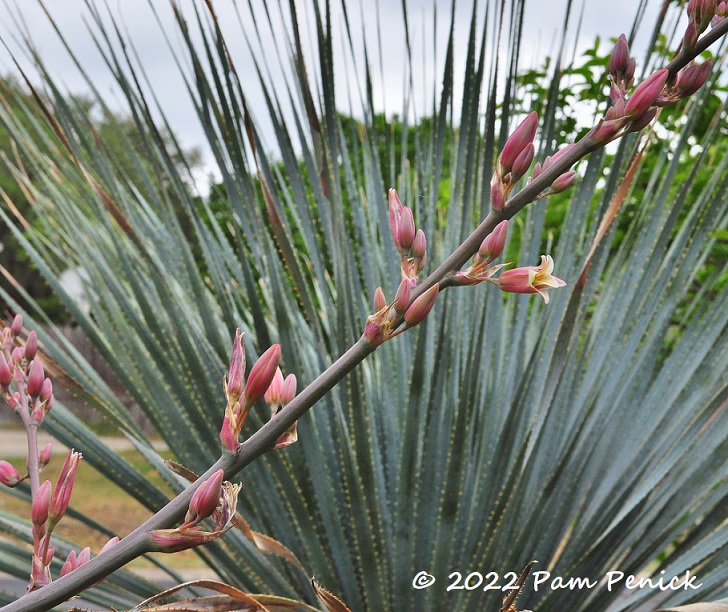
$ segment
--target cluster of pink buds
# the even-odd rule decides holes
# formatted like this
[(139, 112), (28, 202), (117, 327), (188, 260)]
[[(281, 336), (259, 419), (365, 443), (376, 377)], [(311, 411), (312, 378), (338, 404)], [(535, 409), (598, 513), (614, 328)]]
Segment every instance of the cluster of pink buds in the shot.
[[(377, 346), (407, 329), (416, 326), (426, 318), (433, 306), (439, 290), (438, 282), (428, 289), (411, 302), (412, 289), (417, 285), (419, 272), (423, 269), (426, 261), (426, 240), (424, 232), (419, 228), (416, 233), (411, 209), (402, 205), (395, 189), (389, 189), (389, 213), (391, 230), (395, 244), (401, 256), (401, 280), (394, 299), (392, 303), (388, 303), (381, 287), (376, 288), (374, 299), (375, 314), (368, 317), (363, 336), (370, 342)], [(395, 325), (403, 321), (404, 325), (395, 330)]]
[(710, 24), (713, 23), (720, 11), (720, 4), (723, 4), (722, 11), (725, 15), (725, 3), (720, 3), (715, 0), (690, 0), (687, 7), (687, 11), (689, 22), (683, 37), (682, 46), (687, 49), (692, 49), (695, 45), (701, 33), (705, 31)]
[[(59, 576), (62, 577), (84, 565), (91, 559), (91, 552), (89, 547), (86, 547), (78, 553), (74, 550), (70, 551), (65, 562), (60, 571)], [(117, 544), (120, 540), (118, 536), (115, 536), (108, 541), (100, 550), (98, 554), (99, 556)]]
[[(275, 344), (262, 354), (253, 366), (246, 382), (245, 377), (246, 360), (242, 332), (237, 328), (233, 345), (228, 376), (224, 384), (227, 403), (224, 419), (220, 434), (220, 438), (224, 449), (234, 454), (239, 446), (239, 434), (249, 411), (258, 400), (265, 398), (266, 403), (272, 407), (272, 419), (279, 409), (295, 398), (297, 381), (295, 375), (290, 374), (284, 381), (279, 366), (281, 350), (280, 345)], [(276, 448), (286, 447), (297, 440), (295, 424), (278, 442)]]
[(675, 103), (692, 95), (698, 91), (706, 81), (710, 73), (712, 65), (711, 58), (697, 65), (693, 60), (679, 72), (673, 82), (668, 82), (665, 88), (658, 97), (655, 103), (656, 106), (666, 106)]
[[(35, 330), (29, 333), (24, 343), (20, 340), (23, 324), (22, 317), (17, 315), (10, 326), (6, 326), (2, 332), (2, 347), (0, 351), (0, 385), (5, 401), (20, 417), (25, 427), (28, 439), (27, 473), (22, 476), (8, 461), (0, 461), (0, 483), (12, 487), (26, 479), (30, 480), (32, 496), (31, 517), (32, 521), (33, 551), (29, 591), (42, 587), (51, 581), (49, 566), (54, 556), (54, 550), (50, 545), (51, 534), (69, 506), (75, 475), (82, 454), (70, 450), (53, 489), (50, 481), (39, 483), (39, 474), (50, 461), (52, 454), (52, 444), (48, 444), (39, 452), (37, 446), (37, 431), (53, 404), (54, 398), (51, 380), (45, 376), (43, 366), (37, 354), (38, 344)], [(61, 576), (86, 562), (90, 556), (90, 551), (84, 550), (79, 555), (71, 554), (65, 564)]]
[[(179, 528), (150, 531), (148, 535), (153, 550), (157, 552), (172, 553), (195, 547), (215, 540), (232, 527), (232, 520), (235, 514), (238, 495), (241, 485), (223, 481), (224, 473), (221, 468), (206, 480), (202, 482), (193, 495), (184, 522)], [(210, 517), (214, 525), (214, 531), (204, 531), (200, 523)]]
[(507, 264), (502, 264), (495, 266), (490, 265), (493, 261), (501, 255), (505, 247), (507, 235), (508, 221), (504, 220), (497, 225), (494, 229), (483, 241), (478, 251), (474, 256), (472, 265), (465, 270), (456, 273), (451, 277), (456, 285), (475, 285), (491, 278), (495, 272), (499, 270)]
[(633, 85), (636, 66), (636, 59), (630, 56), (630, 51), (626, 36), (625, 34), (621, 34), (617, 41), (610, 57), (608, 68), (611, 80), (610, 97), (613, 103), (624, 98)]
[(49, 583), (51, 579), (49, 567), (54, 555), (54, 549), (50, 547), (50, 535), (67, 510), (70, 500), (76, 471), (81, 454), (71, 449), (68, 455), (57, 480), (55, 488), (51, 487), (51, 481), (45, 480), (34, 494), (31, 509), (33, 544), (33, 553), (30, 583), (28, 587), (29, 591), (39, 588)]
[(715, 14), (711, 20), (711, 27), (715, 27), (721, 22), (728, 16), (728, 2), (722, 1), (717, 4), (715, 11)]
[[(711, 60), (698, 64), (693, 61), (679, 72), (676, 78), (669, 80), (669, 70), (663, 69), (659, 70), (648, 77), (636, 87), (632, 94), (627, 96), (634, 82), (635, 59), (629, 56), (629, 48), (626, 37), (623, 33), (615, 45), (610, 58), (609, 69), (611, 82), (610, 95), (612, 105), (607, 111), (603, 119), (590, 133), (590, 137), (596, 142), (603, 145), (626, 133), (639, 131), (651, 123), (660, 107), (666, 106), (693, 95), (706, 81), (711, 69)], [(705, 28), (715, 13), (715, 1), (691, 0), (688, 12), (690, 19), (683, 44), (693, 46), (699, 35)]]
[[(536, 198), (539, 198), (563, 192), (571, 186), (577, 176), (576, 172), (572, 170), (568, 170), (557, 177), (552, 183), (548, 189), (540, 193)], [(537, 177), (550, 167), (574, 145), (570, 144), (550, 156), (547, 156), (543, 163), (537, 162), (534, 166), (533, 175), (529, 178), (529, 182)]]
[(529, 170), (534, 157), (535, 148), (533, 143), (538, 125), (538, 116), (536, 112), (531, 112), (514, 131), (507, 140), (503, 149), (498, 157), (494, 174), (491, 183), (491, 207), (498, 211), (502, 210), (514, 186)]
[(52, 381), (45, 376), (44, 368), (37, 354), (37, 336), (35, 330), (29, 333), (24, 345), (18, 342), (22, 329), (22, 315), (16, 315), (11, 326), (3, 328), (2, 338), (2, 350), (0, 350), (0, 388), (6, 403), (24, 418), (28, 418), (30, 423), (36, 426), (41, 425), (46, 415), (51, 408), (54, 402)]
[[(376, 346), (421, 323), (428, 315), (433, 307), (439, 291), (439, 283), (436, 283), (425, 291), (410, 303), (410, 286), (407, 280), (402, 280), (394, 300), (391, 304), (387, 304), (383, 291), (378, 287), (375, 293), (374, 304), (376, 312), (367, 319), (363, 336), (370, 342)], [(395, 329), (395, 324), (401, 315), (404, 323), (399, 329)]]
[(615, 45), (610, 58), (609, 69), (611, 82), (610, 97), (612, 104), (605, 114), (604, 119), (589, 133), (592, 138), (603, 145), (625, 133), (641, 130), (653, 120), (657, 112), (657, 101), (666, 85), (669, 74), (667, 69), (660, 70), (651, 75), (638, 85), (628, 98), (628, 94), (634, 82), (634, 75), (636, 64), (635, 58), (631, 57), (626, 37), (623, 33)]
[[(297, 386), (297, 380), (295, 375), (291, 373), (284, 379), (280, 368), (277, 368), (274, 378), (264, 396), (264, 400), (271, 410), (271, 419), (275, 418), (276, 414), (284, 407), (293, 400), (296, 394)], [(279, 437), (275, 447), (277, 449), (289, 446), (297, 441), (297, 420), (286, 432)]]
[(427, 246), (424, 232), (420, 229), (416, 230), (412, 211), (408, 206), (403, 206), (395, 189), (389, 189), (389, 211), (390, 225), (395, 245), (401, 256), (401, 265), (402, 279), (408, 281), (411, 286), (416, 286), (420, 271), (425, 267)]

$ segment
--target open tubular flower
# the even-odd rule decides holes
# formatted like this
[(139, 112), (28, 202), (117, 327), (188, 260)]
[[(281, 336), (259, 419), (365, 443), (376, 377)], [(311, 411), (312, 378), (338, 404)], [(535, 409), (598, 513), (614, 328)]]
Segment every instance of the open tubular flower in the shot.
[(566, 285), (564, 281), (552, 275), (554, 264), (553, 259), (547, 255), (543, 255), (539, 266), (520, 267), (500, 273), (497, 283), (502, 291), (513, 293), (539, 293), (546, 304), (550, 303), (547, 289), (562, 287)]

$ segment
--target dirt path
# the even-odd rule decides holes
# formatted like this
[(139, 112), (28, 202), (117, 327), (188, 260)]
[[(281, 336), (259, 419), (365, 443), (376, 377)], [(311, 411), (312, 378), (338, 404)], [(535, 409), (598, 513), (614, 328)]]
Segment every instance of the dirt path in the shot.
[[(16, 429), (0, 429), (0, 459), (4, 459), (22, 457), (26, 456), (26, 439), (24, 430)], [(121, 451), (133, 448), (132, 444), (125, 438), (119, 437), (101, 436), (100, 439), (114, 451)], [(49, 441), (53, 443), (54, 454), (61, 454), (67, 452), (68, 448), (60, 443), (47, 433), (41, 430), (38, 434), (38, 440), (39, 448), (43, 448)], [(159, 451), (167, 447), (161, 443), (155, 444), (155, 448)]]

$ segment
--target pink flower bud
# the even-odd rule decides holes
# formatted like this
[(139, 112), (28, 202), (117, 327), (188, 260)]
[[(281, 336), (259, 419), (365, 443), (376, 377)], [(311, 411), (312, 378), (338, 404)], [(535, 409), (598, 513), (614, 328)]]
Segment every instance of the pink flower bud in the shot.
[(39, 463), (40, 467), (45, 467), (50, 461), (52, 454), (52, 443), (48, 443), (40, 453), (39, 456)]
[(494, 260), (502, 254), (505, 244), (507, 235), (508, 221), (504, 220), (497, 225), (493, 230), (483, 241), (478, 252), (479, 256), (488, 263)]
[(60, 571), (60, 578), (66, 575), (72, 571), (76, 568), (76, 554), (75, 550), (71, 550), (65, 562)]
[(185, 524), (180, 529), (194, 525), (211, 516), (217, 507), (222, 493), (222, 484), (224, 475), (224, 471), (220, 469), (198, 487), (193, 496), (190, 502), (188, 511), (185, 520)]
[(25, 356), (25, 351), (23, 347), (15, 347), (11, 354), (11, 360), (16, 364), (20, 364)]
[(35, 358), (31, 363), (27, 383), (27, 392), (32, 398), (36, 398), (39, 396), (42, 389), (45, 378), (43, 367), (39, 359)]
[(681, 98), (688, 97), (692, 95), (700, 89), (707, 79), (711, 69), (711, 58), (698, 65), (693, 61), (678, 74), (677, 87)]
[(551, 275), (554, 265), (551, 256), (541, 256), (541, 263), (538, 267), (534, 266), (524, 267), (517, 268), (503, 272), (498, 279), (498, 284), (501, 290), (505, 292), (516, 293), (539, 293), (547, 305), (549, 302), (549, 297), (546, 289), (565, 286), (566, 282)]
[(231, 356), (226, 389), (229, 401), (233, 403), (238, 400), (243, 392), (245, 384), (245, 371), (246, 363), (245, 350), (243, 344), (243, 335), (238, 327), (236, 330)]
[(256, 362), (251, 370), (245, 389), (245, 402), (248, 407), (264, 396), (265, 393), (273, 379), (280, 360), (280, 345), (274, 344), (266, 351), (260, 357)]
[(91, 552), (88, 546), (81, 551), (77, 557), (76, 563), (76, 567), (80, 567), (85, 564), (90, 560), (91, 556)]
[(74, 550), (70, 552), (60, 572), (61, 577), (88, 563), (91, 557), (91, 552), (89, 547), (85, 547), (77, 556)]
[(374, 306), (376, 312), (380, 311), (387, 306), (386, 298), (381, 287), (377, 287), (375, 291), (374, 300)]
[(15, 487), (22, 479), (18, 471), (8, 462), (0, 459), (0, 483), (9, 487)]
[(117, 544), (120, 540), (119, 536), (114, 536), (101, 548), (98, 554), (99, 555), (100, 555), (110, 549)]
[(632, 95), (629, 99), (625, 108), (625, 116), (639, 116), (646, 112), (654, 103), (662, 91), (669, 75), (669, 69), (661, 69), (647, 78), (637, 87)]
[(414, 241), (412, 247), (412, 256), (417, 259), (421, 259), (425, 257), (427, 244), (426, 241), (426, 237), (422, 229), (418, 229), (415, 235)]
[(569, 171), (557, 177), (551, 185), (551, 193), (559, 193), (564, 191), (574, 182), (576, 175), (576, 171)]
[(4, 388), (8, 387), (12, 381), (12, 373), (5, 357), (4, 353), (0, 349), (0, 386)]
[(624, 80), (626, 85), (630, 86), (635, 73), (636, 67), (636, 58), (630, 58), (627, 64), (627, 67), (624, 74)]
[(717, 4), (714, 17), (711, 20), (710, 24), (712, 29), (720, 23), (728, 16), (728, 4), (724, 1), (722, 1)]
[(76, 452), (72, 449), (68, 454), (58, 478), (55, 489), (53, 493), (49, 509), (49, 530), (50, 532), (62, 517), (67, 509), (69, 504), (78, 463), (82, 456), (81, 453)]
[(34, 494), (31, 510), (31, 516), (33, 524), (38, 527), (45, 525), (48, 519), (51, 500), (51, 482), (47, 480), (41, 484), (35, 495)]
[(523, 150), (516, 159), (513, 165), (510, 182), (516, 182), (528, 172), (534, 157), (535, 149), (533, 143), (529, 143)]
[(418, 324), (425, 319), (433, 307), (439, 291), (439, 283), (435, 283), (432, 287), (427, 290), (415, 299), (404, 315), (404, 319), (408, 327), (412, 327)]
[(11, 335), (18, 336), (22, 331), (23, 322), (22, 315), (16, 314), (11, 325)]
[(280, 396), (280, 403), (284, 406), (291, 402), (295, 397), (297, 389), (297, 379), (295, 375), (291, 373), (286, 378), (282, 386)]
[(501, 168), (500, 174), (503, 175), (510, 172), (515, 161), (521, 153), (528, 145), (533, 143), (538, 124), (538, 114), (535, 112), (531, 112), (514, 131), (508, 139), (499, 157), (499, 161)]
[(28, 361), (32, 361), (36, 355), (37, 351), (37, 336), (35, 330), (30, 332), (26, 341), (24, 353), (25, 353), (25, 357)]
[(280, 406), (280, 396), (281, 390), (284, 380), (280, 368), (278, 367), (275, 372), (274, 377), (264, 395), (265, 402), (270, 406)]
[(227, 451), (231, 453), (235, 453), (239, 445), (237, 435), (233, 430), (230, 419), (227, 415), (224, 418), (219, 437), (223, 447)]
[(46, 414), (45, 406), (38, 401), (36, 401), (31, 411), (31, 416), (30, 423), (36, 426), (41, 426), (45, 418)]
[(400, 246), (403, 252), (408, 252), (413, 243), (415, 236), (415, 225), (411, 209), (408, 207), (403, 207), (399, 221), (398, 230), (398, 238)]
[(621, 34), (612, 52), (609, 62), (609, 73), (616, 77), (623, 75), (627, 69), (627, 67), (630, 57), (630, 52), (628, 43), (625, 34)]
[(682, 41), (683, 47), (689, 50), (693, 48), (697, 42), (699, 34), (695, 23), (691, 21), (686, 28)]
[(499, 211), (503, 209), (506, 200), (505, 195), (502, 189), (501, 183), (497, 181), (491, 184), (491, 205), (494, 210)]
[(401, 251), (401, 247), (398, 236), (399, 229), (399, 222), (402, 212), (402, 204), (395, 189), (391, 188), (389, 190), (389, 217), (391, 230), (396, 247)]
[(706, 27), (715, 14), (717, 8), (717, 4), (715, 0), (695, 0), (688, 3), (688, 15), (692, 23), (696, 24), (698, 31), (702, 32)]
[(403, 312), (408, 308), (410, 299), (411, 285), (408, 279), (404, 279), (400, 284), (394, 300), (393, 306), (396, 312), (399, 314)]
[(365, 325), (363, 335), (372, 345), (378, 346), (385, 341), (384, 332), (381, 322), (373, 317), (369, 317)]
[(657, 108), (653, 107), (646, 112), (629, 123), (626, 129), (629, 132), (636, 132), (641, 130), (649, 124), (655, 117), (657, 113)]
[(611, 141), (621, 129), (618, 122), (605, 120), (601, 120), (588, 134), (589, 139), (600, 144), (605, 144)]
[(624, 95), (624, 91), (613, 82), (612, 82), (610, 86), (610, 99), (613, 103), (620, 99), (622, 99)]
[(49, 378), (45, 378), (39, 395), (39, 399), (43, 402), (49, 402), (53, 395), (53, 391), (52, 382)]
[(619, 98), (607, 111), (604, 118), (606, 121), (610, 121), (615, 120), (620, 118), (624, 115), (625, 109), (625, 102), (623, 98)]

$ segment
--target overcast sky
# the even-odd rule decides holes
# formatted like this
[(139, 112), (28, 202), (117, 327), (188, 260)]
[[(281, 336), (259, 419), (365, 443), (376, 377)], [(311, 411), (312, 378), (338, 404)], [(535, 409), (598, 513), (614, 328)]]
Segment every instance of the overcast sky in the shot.
[[(203, 135), (162, 32), (166, 33), (178, 53), (183, 47), (168, 0), (107, 0), (125, 37), (132, 42), (168, 120), (184, 145), (205, 148)], [(378, 109), (391, 113), (401, 111), (405, 65), (403, 20), (401, 0), (379, 0), (378, 19), (375, 1), (350, 0), (349, 15), (355, 35), (364, 29), (369, 49), (376, 48), (377, 36), (381, 36), (383, 78), (374, 84)], [(0, 35), (26, 68), (32, 68), (10, 15), (22, 20), (35, 47), (54, 78), (71, 92), (84, 92), (88, 87), (61, 44), (48, 19), (34, 0), (0, 1), (4, 9)], [(433, 39), (433, 0), (407, 0), (416, 69), (413, 75), (415, 104), (421, 105), (424, 91), (441, 81), (442, 57), (446, 42), (450, 2), (437, 2), (438, 37)], [(95, 47), (87, 23), (93, 20), (84, 0), (46, 0), (46, 6), (96, 87), (109, 99), (120, 99), (112, 77)], [(254, 114), (264, 115), (263, 101), (255, 81), (251, 54), (241, 33), (241, 27), (252, 33), (252, 24), (247, 1), (238, 3), (238, 14), (231, 0), (218, 0), (215, 5), (241, 79), (250, 74), (250, 81), (242, 83)], [(566, 0), (526, 0), (524, 61), (531, 64), (551, 52), (562, 31)], [(634, 0), (585, 0), (577, 47), (581, 51), (591, 45), (598, 34), (608, 46), (608, 40), (631, 28), (638, 2)], [(456, 66), (463, 64), (472, 2), (459, 1), (456, 16)], [(338, 54), (337, 83), (339, 100), (345, 102), (346, 86), (353, 87), (358, 78), (351, 58), (342, 60), (340, 41), (334, 51)], [(662, 0), (648, 0), (642, 30), (638, 32), (633, 55), (646, 41)], [(262, 48), (252, 51), (274, 62), (276, 43), (285, 60), (287, 51), (282, 43), (283, 37), (272, 36), (264, 30)], [(311, 31), (310, 0), (298, 0), (303, 32)], [(568, 39), (569, 50), (573, 47), (582, 4), (576, 0), (573, 22)], [(0, 72), (16, 73), (7, 49), (0, 51)], [(180, 0), (180, 4), (187, 19), (194, 22), (193, 0)], [(333, 0), (335, 28), (341, 28), (343, 21), (337, 0)], [(271, 20), (280, 20), (278, 0), (270, 2)], [(105, 23), (109, 23), (103, 3), (98, 3)], [(477, 3), (482, 20), (485, 1)], [(196, 4), (204, 15), (204, 4), (199, 0)], [(157, 22), (151, 4), (157, 10), (161, 26)], [(433, 55), (439, 56), (435, 75)], [(262, 0), (253, 0), (253, 6), (262, 7)], [(361, 65), (363, 54), (357, 53), (355, 59)], [(379, 56), (372, 60), (378, 73)], [(287, 16), (288, 1), (281, 1)]]

